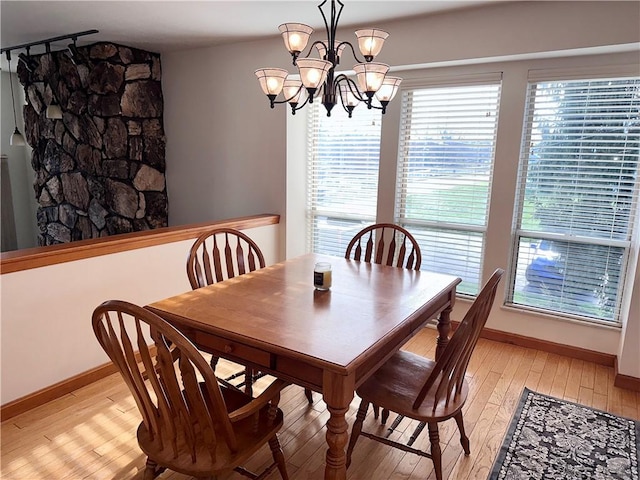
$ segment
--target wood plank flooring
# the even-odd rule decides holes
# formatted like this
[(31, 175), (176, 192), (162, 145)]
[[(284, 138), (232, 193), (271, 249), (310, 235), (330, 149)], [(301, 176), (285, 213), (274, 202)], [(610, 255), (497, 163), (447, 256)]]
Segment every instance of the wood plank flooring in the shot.
[[(613, 386), (614, 369), (563, 356), (481, 339), (468, 368), (470, 395), (464, 409), (465, 426), (471, 442), (471, 456), (464, 457), (453, 419), (440, 425), (444, 475), (449, 480), (486, 479), (489, 473), (524, 387), (631, 418), (640, 419), (640, 393)], [(1, 478), (8, 480), (69, 479), (141, 479), (145, 458), (137, 446), (134, 433), (140, 420), (135, 403), (117, 373), (54, 401), (8, 420), (1, 424)], [(291, 480), (323, 479), (326, 446), (324, 426), (329, 416), (319, 394), (314, 394), (314, 405), (308, 406), (302, 387), (293, 385), (284, 390), (280, 405), (285, 414), (285, 426), (279, 435), (287, 461)], [(431, 460), (397, 450), (361, 437), (356, 447), (347, 479), (406, 480), (434, 478)], [(434, 358), (436, 330), (425, 328), (403, 348)], [(414, 430), (415, 423), (404, 419), (392, 434), (392, 438), (407, 440)], [(257, 470), (271, 461), (269, 450), (265, 447), (250, 459), (248, 467)], [(185, 480), (191, 477), (166, 471), (159, 479)], [(428, 449), (428, 435), (423, 431), (413, 446)], [(370, 413), (365, 423), (365, 430), (385, 429), (376, 423)], [(348, 422), (352, 424), (359, 402), (356, 397), (348, 414)], [(229, 371), (236, 367), (222, 360), (217, 368)], [(230, 480), (244, 478), (234, 472), (220, 478)], [(259, 381), (257, 391), (268, 382), (266, 378)], [(278, 472), (273, 472), (269, 479), (280, 479)]]

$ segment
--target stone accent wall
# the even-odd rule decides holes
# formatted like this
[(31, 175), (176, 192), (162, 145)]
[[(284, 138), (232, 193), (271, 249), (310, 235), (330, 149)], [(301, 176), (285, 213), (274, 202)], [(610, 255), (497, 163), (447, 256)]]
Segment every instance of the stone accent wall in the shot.
[[(48, 245), (167, 226), (168, 201), (165, 178), (165, 144), (160, 55), (110, 43), (99, 43), (79, 48), (81, 58), (76, 65), (64, 50), (31, 57), (39, 63), (32, 73), (19, 61), (17, 72), (26, 92), (27, 104), (24, 108), (25, 138), (33, 150), (32, 163), (35, 173), (34, 191), (39, 205), (37, 215), (40, 245)], [(46, 109), (54, 96), (63, 111), (63, 118), (56, 120), (46, 118)]]

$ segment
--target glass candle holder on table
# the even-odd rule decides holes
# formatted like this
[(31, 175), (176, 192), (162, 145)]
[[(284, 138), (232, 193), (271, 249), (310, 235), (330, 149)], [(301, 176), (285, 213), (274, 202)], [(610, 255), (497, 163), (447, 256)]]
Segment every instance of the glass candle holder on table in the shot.
[(332, 284), (332, 275), (331, 264), (327, 262), (317, 262), (314, 267), (314, 287), (318, 290), (325, 291), (330, 289)]

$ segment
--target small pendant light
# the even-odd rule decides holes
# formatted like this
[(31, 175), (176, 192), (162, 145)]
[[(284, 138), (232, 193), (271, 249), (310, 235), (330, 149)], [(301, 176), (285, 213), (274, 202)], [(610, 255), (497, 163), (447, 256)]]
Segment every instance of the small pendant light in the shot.
[(25, 146), (26, 144), (24, 137), (18, 129), (17, 124), (17, 118), (15, 106), (15, 101), (12, 80), (11, 72), (10, 67), (10, 63), (11, 59), (10, 50), (6, 50), (6, 55), (8, 63), (9, 68), (8, 69), (10, 83), (12, 102), (15, 129), (13, 133), (10, 138), (10, 146)]

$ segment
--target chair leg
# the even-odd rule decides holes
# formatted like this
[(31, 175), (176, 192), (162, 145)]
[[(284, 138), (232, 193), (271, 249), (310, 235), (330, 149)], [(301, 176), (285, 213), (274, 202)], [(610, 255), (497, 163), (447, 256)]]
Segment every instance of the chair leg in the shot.
[(428, 423), (429, 438), (431, 445), (431, 455), (434, 466), (435, 476), (436, 474), (436, 480), (442, 480), (442, 469), (441, 448), (439, 442), (439, 434), (438, 427), (437, 423)]
[(375, 404), (372, 405), (374, 415), (374, 419), (376, 419), (377, 420), (379, 416), (379, 407)]
[(146, 466), (143, 476), (143, 480), (153, 480), (159, 475), (167, 469), (165, 467), (161, 467), (154, 461), (147, 457)]
[(245, 371), (245, 393), (249, 395), (249, 396), (253, 396), (253, 392), (252, 388), (253, 384), (253, 377), (254, 373), (252, 368), (246, 366)]
[(385, 425), (390, 413), (388, 409), (383, 408), (382, 410), (381, 419), (381, 424), (384, 425)]
[(307, 388), (305, 388), (305, 395), (310, 405), (313, 404), (313, 395), (311, 390)]
[(286, 467), (286, 463), (283, 452), (280, 445), (278, 438), (274, 435), (269, 441), (269, 445), (271, 449), (272, 455), (278, 469), (283, 480), (288, 480), (288, 475)]
[(213, 371), (215, 372), (215, 368), (216, 368), (219, 357), (212, 355), (210, 361), (210, 365)]
[(355, 421), (353, 425), (346, 454), (346, 465), (347, 469), (350, 466), (352, 453), (358, 438), (361, 432), (363, 423), (367, 413), (369, 402), (365, 400), (362, 400), (357, 413)]
[(469, 440), (465, 432), (463, 418), (461, 410), (454, 418), (458, 426), (460, 433), (460, 441), (466, 456), (470, 455), (470, 445)]

